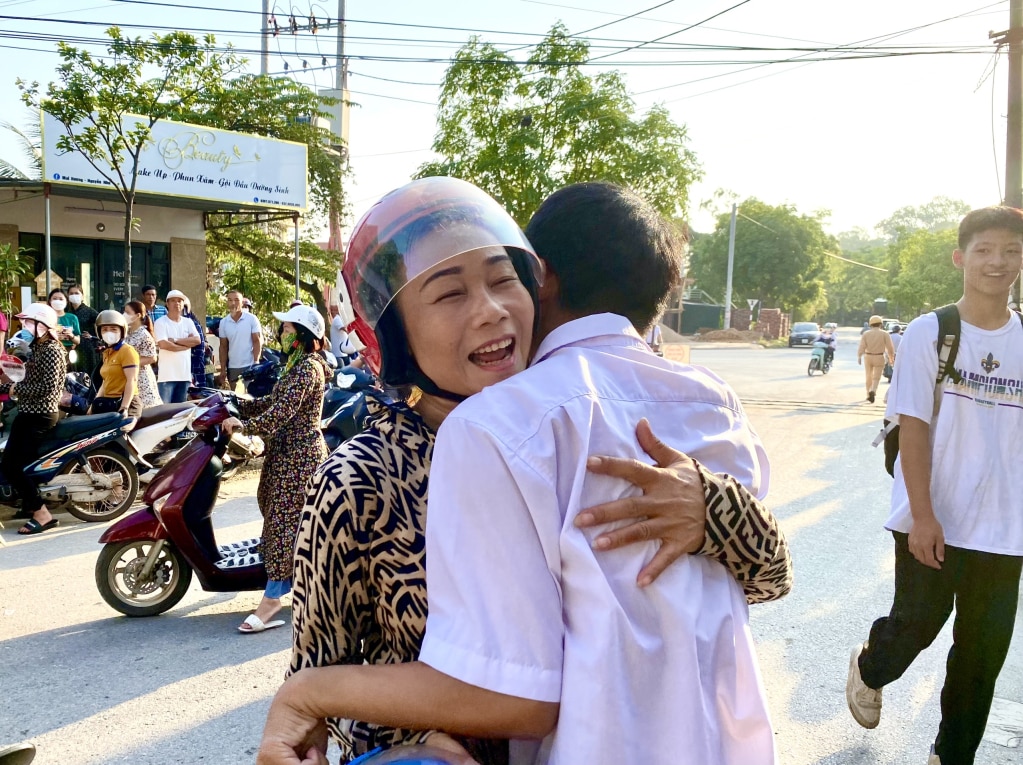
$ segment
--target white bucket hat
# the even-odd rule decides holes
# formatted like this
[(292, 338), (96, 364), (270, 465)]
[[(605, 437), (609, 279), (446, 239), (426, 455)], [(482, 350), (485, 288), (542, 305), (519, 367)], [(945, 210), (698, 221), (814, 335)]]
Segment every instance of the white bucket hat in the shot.
[(299, 305), (290, 308), (287, 312), (273, 312), (273, 316), (280, 321), (303, 326), (308, 330), (318, 339), (323, 339), (325, 330), (325, 323), (322, 317), (314, 308), (304, 305)]

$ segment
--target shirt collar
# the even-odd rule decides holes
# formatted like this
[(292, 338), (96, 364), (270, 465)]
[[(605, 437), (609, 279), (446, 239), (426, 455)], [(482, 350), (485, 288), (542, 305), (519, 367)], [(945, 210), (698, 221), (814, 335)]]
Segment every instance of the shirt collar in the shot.
[(611, 313), (601, 313), (587, 316), (567, 322), (551, 331), (540, 344), (533, 359), (532, 366), (540, 362), (561, 348), (571, 346), (586, 344), (599, 338), (605, 344), (620, 346), (635, 346), (641, 348), (648, 347), (628, 319), (623, 316)]

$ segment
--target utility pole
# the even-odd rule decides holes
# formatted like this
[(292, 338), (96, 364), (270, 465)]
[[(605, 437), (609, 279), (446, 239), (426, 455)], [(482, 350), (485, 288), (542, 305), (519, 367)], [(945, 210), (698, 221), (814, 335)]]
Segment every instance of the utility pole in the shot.
[[(1003, 205), (1023, 209), (1023, 0), (1010, 0), (1010, 27), (1008, 31), (989, 34), (998, 44), (1008, 46), (1008, 79), (1005, 194)], [(1012, 301), (1018, 306), (1020, 302), (1020, 281), (1018, 277), (1012, 288)]]
[[(346, 17), (346, 0), (338, 0), (337, 58), (336, 63), (335, 87), (338, 92), (338, 102), (335, 108), (337, 117), (336, 123), (339, 139), (343, 139), (345, 134), (343, 122), (345, 110), (343, 101), (343, 97), (347, 86), (346, 76), (347, 74), (344, 53), (345, 21)], [(1019, 0), (1022, 4), (1023, 0)]]
[(732, 285), (733, 277), (734, 253), (737, 210), (737, 204), (733, 203), (730, 223), (728, 253), (726, 288), (725, 296), (724, 329), (730, 328), (731, 322)]
[(263, 0), (262, 5), (261, 28), (262, 26), (261, 45), (261, 67), (260, 71), (261, 75), (266, 76), (269, 71), (269, 38), (270, 34), (269, 21), (271, 13), (270, 8), (270, 0)]

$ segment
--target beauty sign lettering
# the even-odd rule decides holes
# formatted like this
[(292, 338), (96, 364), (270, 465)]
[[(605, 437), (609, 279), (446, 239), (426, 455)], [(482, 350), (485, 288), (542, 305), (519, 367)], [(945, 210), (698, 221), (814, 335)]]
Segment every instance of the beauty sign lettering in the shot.
[[(307, 148), (304, 144), (164, 120), (153, 125), (150, 139), (140, 155), (136, 190), (141, 193), (156, 194), (248, 206), (301, 211), (307, 209)], [(43, 178), (52, 183), (104, 188), (112, 188), (111, 184), (79, 152), (61, 152), (57, 147), (58, 138), (64, 134), (64, 128), (53, 116), (43, 112)], [(123, 121), (125, 130), (133, 128), (142, 118), (127, 115)]]

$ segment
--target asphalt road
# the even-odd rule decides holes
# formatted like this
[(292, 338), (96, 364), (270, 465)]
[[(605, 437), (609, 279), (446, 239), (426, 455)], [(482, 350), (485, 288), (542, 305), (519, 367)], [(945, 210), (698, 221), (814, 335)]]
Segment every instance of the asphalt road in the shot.
[[(845, 707), (844, 688), (849, 647), (865, 638), (871, 621), (889, 608), (892, 589), (892, 543), (882, 528), (891, 482), (870, 442), (880, 423), (882, 404), (866, 404), (861, 369), (855, 365), (856, 330), (842, 330), (836, 366), (829, 376), (806, 377), (809, 350), (741, 347), (722, 350), (693, 348), (692, 361), (712, 368), (737, 388), (773, 462), (769, 504), (782, 519), (796, 559), (796, 589), (782, 602), (753, 607), (750, 615), (773, 712), (782, 764), (865, 765), (924, 763), (938, 720), (938, 697), (951, 630), (947, 629), (899, 682), (886, 689), (884, 718), (876, 731), (864, 731), (852, 721)], [(282, 678), (288, 657), (289, 633), (283, 628), (260, 635), (241, 635), (234, 629), (257, 602), (260, 594), (218, 595), (201, 592), (195, 580), (184, 600), (168, 614), (148, 619), (128, 619), (113, 612), (97, 594), (93, 571), (104, 524), (83, 524), (63, 514), (60, 529), (27, 540), (16, 537), (12, 523), (0, 534), (9, 543), (0, 553), (0, 741), (32, 740), (40, 749), (40, 765), (108, 763), (251, 763), (269, 700)], [(255, 476), (243, 474), (224, 485), (215, 523), (224, 541), (258, 535), (260, 523), (254, 499)], [(997, 694), (1008, 703), (1023, 703), (1023, 624), (1017, 633)], [(1023, 764), (1023, 751), (985, 742), (977, 763)]]

